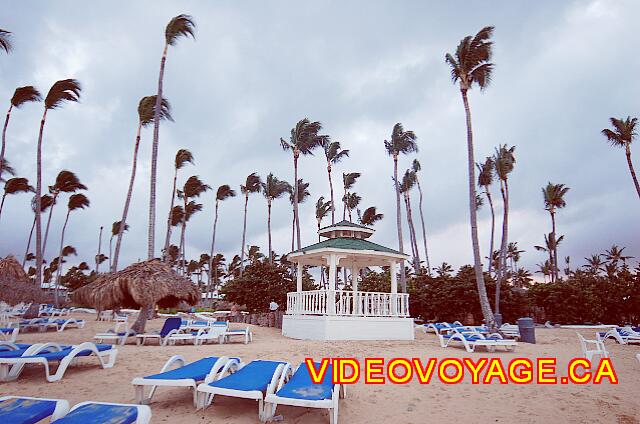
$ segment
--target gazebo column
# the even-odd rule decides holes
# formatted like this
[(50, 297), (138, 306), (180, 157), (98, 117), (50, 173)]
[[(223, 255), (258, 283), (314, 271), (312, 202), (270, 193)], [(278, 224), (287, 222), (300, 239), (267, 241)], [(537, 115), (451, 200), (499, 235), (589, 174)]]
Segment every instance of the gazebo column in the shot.
[(336, 287), (337, 265), (338, 260), (337, 255), (332, 253), (328, 256), (329, 280), (329, 288), (327, 293), (326, 302), (326, 310), (327, 314), (331, 315), (335, 315), (335, 291)]
[(352, 314), (356, 315), (360, 314), (360, 303), (358, 293), (358, 277), (360, 269), (356, 263), (353, 263), (351, 269), (352, 284), (353, 300), (353, 305)]
[(398, 315), (397, 306), (397, 281), (396, 268), (397, 262), (393, 260), (389, 262), (390, 269), (391, 285), (391, 313), (394, 317)]
[(300, 260), (297, 264), (297, 284), (296, 289), (297, 293), (302, 291), (303, 271), (303, 265), (301, 261)]

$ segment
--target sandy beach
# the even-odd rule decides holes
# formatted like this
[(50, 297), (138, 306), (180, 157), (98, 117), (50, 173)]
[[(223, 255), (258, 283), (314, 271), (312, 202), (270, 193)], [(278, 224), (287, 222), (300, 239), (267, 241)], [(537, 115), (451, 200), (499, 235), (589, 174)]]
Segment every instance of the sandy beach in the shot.
[[(607, 346), (620, 382), (613, 386), (606, 381), (600, 385), (523, 385), (507, 384), (473, 385), (467, 380), (460, 384), (446, 385), (434, 378), (429, 385), (420, 385), (415, 381), (406, 385), (366, 385), (362, 382), (349, 386), (348, 397), (340, 403), (340, 423), (393, 422), (397, 423), (456, 422), (484, 423), (493, 422), (639, 423), (640, 419), (640, 365), (635, 356), (640, 350), (637, 346), (623, 346), (608, 342)], [(83, 359), (78, 366), (70, 368), (61, 382), (47, 384), (42, 367), (32, 367), (24, 371), (18, 381), (0, 384), (0, 394), (61, 398), (69, 400), (71, 404), (89, 400), (131, 403), (135, 401), (131, 378), (157, 373), (170, 356), (179, 354), (190, 360), (212, 355), (238, 356), (245, 362), (255, 359), (278, 359), (297, 364), (307, 357), (354, 357), (361, 360), (367, 357), (416, 357), (424, 359), (435, 357), (500, 357), (505, 363), (516, 357), (557, 357), (559, 371), (572, 359), (580, 354), (580, 347), (574, 329), (538, 329), (536, 335), (538, 343), (534, 345), (521, 343), (515, 353), (502, 351), (493, 353), (482, 351), (469, 354), (461, 348), (441, 348), (435, 335), (416, 331), (416, 341), (327, 342), (303, 341), (284, 338), (278, 329), (253, 327), (254, 339), (252, 343), (211, 344), (202, 346), (180, 345), (167, 347), (126, 345), (117, 347), (119, 351), (115, 368), (101, 370), (95, 360)], [(192, 405), (191, 393), (185, 389), (159, 389), (151, 402), (154, 423), (193, 423), (207, 422), (228, 423), (258, 423), (257, 406), (253, 401), (219, 397), (213, 405), (204, 411), (196, 411)], [(33, 333), (20, 334), (18, 341), (25, 343), (44, 342), (75, 343), (90, 340), (96, 332), (108, 330), (114, 324), (109, 322), (96, 322), (93, 315), (75, 314), (88, 321), (84, 329), (70, 329), (63, 332)], [(278, 412), (286, 423), (329, 423), (328, 414), (322, 410), (279, 406)], [(160, 328), (162, 319), (149, 322), (148, 330)], [(593, 330), (580, 330), (585, 337), (594, 338)]]

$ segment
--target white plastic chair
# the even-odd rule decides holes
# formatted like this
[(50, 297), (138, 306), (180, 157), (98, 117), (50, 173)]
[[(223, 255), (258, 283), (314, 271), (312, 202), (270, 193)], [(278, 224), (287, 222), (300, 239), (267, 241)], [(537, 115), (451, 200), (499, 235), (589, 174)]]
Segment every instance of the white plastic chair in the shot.
[[(580, 333), (576, 333), (580, 341), (583, 354), (585, 358), (591, 362), (593, 357), (598, 355), (602, 358), (608, 358), (609, 354), (602, 340), (593, 340), (585, 339)], [(595, 349), (590, 348), (591, 344)]]

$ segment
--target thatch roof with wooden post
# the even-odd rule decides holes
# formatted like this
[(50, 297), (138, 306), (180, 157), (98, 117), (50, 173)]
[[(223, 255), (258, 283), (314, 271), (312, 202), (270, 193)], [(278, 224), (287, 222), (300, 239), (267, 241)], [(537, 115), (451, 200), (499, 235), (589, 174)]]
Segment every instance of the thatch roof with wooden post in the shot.
[(200, 299), (200, 289), (189, 279), (181, 276), (168, 265), (155, 259), (134, 264), (120, 271), (101, 275), (93, 282), (73, 292), (73, 300), (77, 303), (88, 306), (94, 307), (99, 310), (106, 310), (116, 308), (139, 308), (156, 304), (161, 307), (174, 307), (183, 301), (194, 306)]
[(28, 276), (21, 265), (14, 256), (10, 255), (0, 260), (0, 300), (12, 305), (22, 302), (28, 303), (29, 302), (42, 303), (48, 300), (47, 296)]

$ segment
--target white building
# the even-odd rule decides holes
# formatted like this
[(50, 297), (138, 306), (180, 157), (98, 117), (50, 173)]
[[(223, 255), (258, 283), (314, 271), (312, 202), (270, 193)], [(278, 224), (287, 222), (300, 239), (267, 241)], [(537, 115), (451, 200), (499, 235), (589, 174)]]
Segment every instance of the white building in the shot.
[[(284, 336), (297, 339), (326, 340), (414, 340), (413, 322), (409, 314), (409, 294), (397, 293), (397, 265), (410, 256), (366, 240), (374, 233), (373, 229), (346, 221), (341, 222), (321, 229), (317, 234), (328, 239), (288, 254), (287, 260), (297, 264), (297, 291), (288, 293), (286, 314), (283, 319), (282, 332)], [(358, 290), (358, 277), (361, 269), (373, 266), (389, 266), (391, 270), (391, 293), (377, 292), (362, 292)], [(326, 266), (329, 271), (328, 290), (302, 291), (302, 274), (303, 266)], [(352, 277), (352, 290), (336, 290), (336, 280), (338, 266), (349, 269)]]

